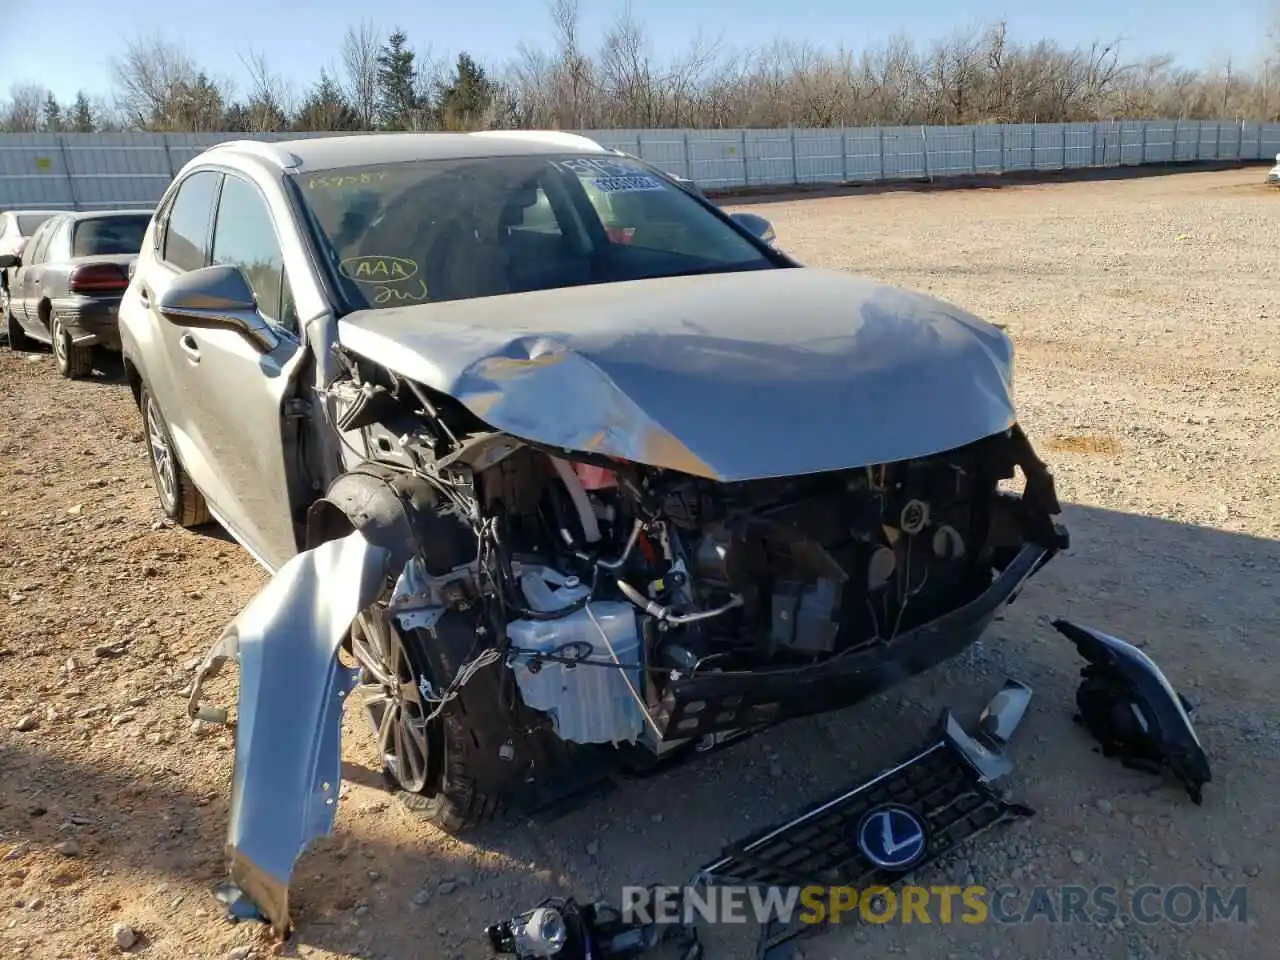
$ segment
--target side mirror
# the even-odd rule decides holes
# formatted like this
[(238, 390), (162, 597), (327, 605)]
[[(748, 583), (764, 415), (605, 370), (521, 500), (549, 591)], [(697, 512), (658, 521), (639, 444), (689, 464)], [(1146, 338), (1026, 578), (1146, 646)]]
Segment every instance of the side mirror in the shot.
[(231, 265), (216, 265), (192, 271), (176, 277), (159, 298), (158, 310), (165, 319), (176, 325), (193, 328), (234, 330), (261, 353), (269, 353), (280, 343), (279, 338), (259, 312), (253, 290), (241, 269)]
[(5, 269), (21, 266), (21, 258), (12, 254), (4, 254), (0, 256), (0, 269)]
[(772, 224), (766, 219), (756, 214), (741, 212), (736, 212), (731, 214), (732, 219), (758, 239), (772, 246), (776, 243), (776, 235)]

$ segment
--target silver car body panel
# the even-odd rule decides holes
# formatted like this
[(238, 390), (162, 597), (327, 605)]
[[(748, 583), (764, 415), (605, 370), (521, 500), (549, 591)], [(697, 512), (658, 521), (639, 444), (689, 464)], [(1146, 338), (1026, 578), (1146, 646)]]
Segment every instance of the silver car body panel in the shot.
[(239, 689), (234, 777), (226, 848), (231, 881), (282, 934), (289, 928), (288, 888), (295, 863), (313, 840), (331, 832), (337, 807), (341, 769), (340, 746), (341, 720), (346, 698), (357, 680), (357, 671), (339, 664), (336, 653), (357, 614), (374, 603), (387, 580), (387, 550), (371, 545), (359, 531), (296, 555), (289, 560), (226, 628), (203, 662), (188, 706), (191, 716), (217, 721), (226, 713), (201, 706), (202, 685), (232, 656), (239, 660)]
[(527, 440), (726, 481), (804, 474), (917, 458), (956, 448), (1007, 429), (1014, 423), (1012, 343), (1002, 331), (951, 304), (847, 274), (812, 268), (780, 268), (746, 272), (640, 280), (356, 312), (339, 320), (339, 341), (351, 351), (456, 399), (493, 428)]

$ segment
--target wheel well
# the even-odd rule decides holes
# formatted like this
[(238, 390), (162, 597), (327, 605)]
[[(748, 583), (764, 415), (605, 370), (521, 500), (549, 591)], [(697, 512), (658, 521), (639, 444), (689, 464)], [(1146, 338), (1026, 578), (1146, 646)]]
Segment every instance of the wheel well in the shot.
[(51, 303), (46, 297), (40, 300), (37, 308), (40, 321), (48, 327), (51, 315)]
[(125, 376), (136, 405), (140, 407), (142, 380), (141, 376), (136, 366), (128, 357), (123, 357), (123, 364)]

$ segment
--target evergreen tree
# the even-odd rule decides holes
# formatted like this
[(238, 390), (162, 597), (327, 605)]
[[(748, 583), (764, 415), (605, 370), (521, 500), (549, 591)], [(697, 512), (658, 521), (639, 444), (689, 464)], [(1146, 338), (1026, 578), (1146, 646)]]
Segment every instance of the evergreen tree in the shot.
[(61, 108), (51, 91), (47, 97), (42, 109), (43, 115), (43, 129), (50, 132), (58, 132), (64, 130)]
[(322, 69), (319, 81), (314, 86), (300, 109), (294, 125), (297, 131), (359, 130), (359, 119), (338, 85), (326, 70)]
[(96, 128), (95, 119), (85, 91), (79, 91), (72, 110), (71, 125), (75, 132), (84, 133), (93, 132)]
[(403, 30), (397, 29), (389, 37), (378, 55), (378, 89), (379, 95), (378, 110), (380, 125), (386, 130), (403, 130), (411, 128), (414, 113), (419, 107), (415, 91), (416, 79), (415, 53), (407, 46), (407, 36)]
[(453, 78), (449, 84), (441, 88), (439, 96), (439, 110), (443, 127), (452, 130), (469, 130), (487, 126), (488, 115), (497, 93), (496, 84), (488, 78), (485, 70), (467, 52), (462, 52), (458, 56)]

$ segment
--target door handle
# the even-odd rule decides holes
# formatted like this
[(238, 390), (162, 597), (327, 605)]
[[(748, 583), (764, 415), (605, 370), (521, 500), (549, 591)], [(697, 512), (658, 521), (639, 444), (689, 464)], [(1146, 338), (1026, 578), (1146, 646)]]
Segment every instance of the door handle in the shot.
[(179, 340), (179, 345), (188, 358), (193, 363), (198, 363), (200, 359), (200, 352), (198, 343), (190, 333), (185, 333)]
[(148, 289), (145, 285), (139, 285), (138, 290), (138, 295), (141, 305), (145, 307), (149, 307), (150, 301), (150, 293)]

